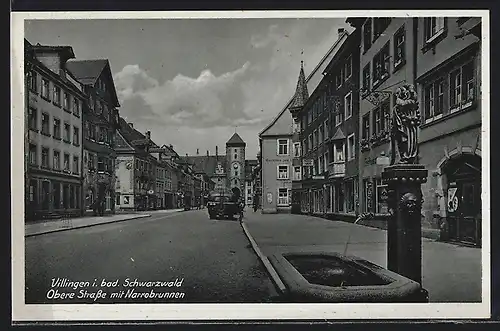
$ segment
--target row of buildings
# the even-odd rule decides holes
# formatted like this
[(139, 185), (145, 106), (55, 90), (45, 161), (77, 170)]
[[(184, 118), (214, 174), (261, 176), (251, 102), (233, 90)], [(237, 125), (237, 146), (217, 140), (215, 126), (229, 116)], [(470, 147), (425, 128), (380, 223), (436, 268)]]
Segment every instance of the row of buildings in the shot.
[(26, 155), (25, 174), (25, 213), (27, 220), (58, 217), (62, 214), (76, 216), (87, 214), (100, 214), (113, 213), (119, 210), (140, 210), (183, 207), (202, 204), (209, 191), (214, 189), (215, 184), (202, 169), (197, 168), (185, 158), (179, 156), (171, 145), (158, 145), (151, 138), (151, 132), (142, 133), (135, 129), (132, 123), (127, 123), (119, 114), (119, 103), (110, 66), (109, 60), (76, 60), (71, 46), (60, 46), (34, 45), (25, 39), (25, 151)]
[(404, 84), (412, 84), (417, 92), (422, 116), (419, 137), (419, 163), (424, 164), (429, 171), (429, 178), (423, 186), (424, 202), (422, 213), (423, 225), (428, 231), (435, 231), (450, 240), (462, 241), (479, 245), (481, 238), (481, 19), (476, 17), (375, 17), (346, 19), (352, 33), (339, 28), (337, 41), (307, 77), (301, 65), (295, 93), (271, 123), (259, 133), (262, 157), (261, 164), (263, 213), (286, 212), (306, 213), (353, 221), (364, 213), (374, 214), (376, 219), (385, 219), (388, 213), (386, 187), (381, 178), (382, 169), (389, 164), (390, 146), (390, 116), (395, 103), (395, 91)]

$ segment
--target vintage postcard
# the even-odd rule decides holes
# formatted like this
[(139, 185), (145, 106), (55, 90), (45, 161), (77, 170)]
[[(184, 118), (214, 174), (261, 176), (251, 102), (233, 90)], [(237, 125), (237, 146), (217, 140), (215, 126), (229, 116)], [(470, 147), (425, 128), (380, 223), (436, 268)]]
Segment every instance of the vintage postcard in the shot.
[(489, 103), (489, 11), (350, 11), (146, 12), (104, 12), (12, 13), (12, 225), (13, 321), (57, 321), (337, 319), (407, 319), (489, 318), (490, 310)]

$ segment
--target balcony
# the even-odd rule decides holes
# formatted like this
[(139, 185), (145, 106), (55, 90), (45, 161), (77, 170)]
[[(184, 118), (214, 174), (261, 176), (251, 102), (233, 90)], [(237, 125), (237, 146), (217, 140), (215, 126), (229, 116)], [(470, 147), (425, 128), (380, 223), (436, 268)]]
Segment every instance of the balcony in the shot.
[(342, 177), (345, 175), (345, 162), (343, 161), (341, 162), (334, 162), (329, 164), (328, 168), (329, 178)]

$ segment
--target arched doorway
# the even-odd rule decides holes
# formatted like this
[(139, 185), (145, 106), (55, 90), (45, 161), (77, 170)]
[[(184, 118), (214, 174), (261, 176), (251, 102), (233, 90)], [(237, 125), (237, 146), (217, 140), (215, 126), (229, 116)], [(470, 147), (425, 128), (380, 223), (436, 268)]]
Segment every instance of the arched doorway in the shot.
[(448, 224), (448, 234), (450, 240), (455, 241), (473, 244), (479, 246), (481, 245), (481, 158), (474, 154), (465, 153), (452, 158), (442, 167), (442, 171), (446, 178), (447, 185), (445, 194), (446, 210), (446, 216)]

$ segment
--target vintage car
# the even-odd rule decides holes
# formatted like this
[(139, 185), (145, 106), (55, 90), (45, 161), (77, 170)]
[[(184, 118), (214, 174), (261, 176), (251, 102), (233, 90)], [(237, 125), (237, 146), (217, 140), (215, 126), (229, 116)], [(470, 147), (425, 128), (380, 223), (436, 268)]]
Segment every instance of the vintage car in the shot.
[(241, 220), (243, 216), (243, 211), (241, 199), (235, 200), (233, 194), (226, 192), (213, 192), (210, 196), (207, 205), (209, 215), (210, 219), (236, 219)]

